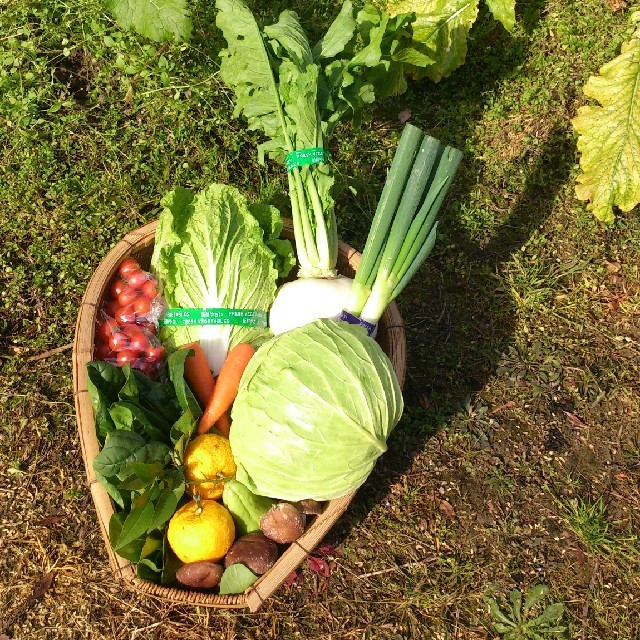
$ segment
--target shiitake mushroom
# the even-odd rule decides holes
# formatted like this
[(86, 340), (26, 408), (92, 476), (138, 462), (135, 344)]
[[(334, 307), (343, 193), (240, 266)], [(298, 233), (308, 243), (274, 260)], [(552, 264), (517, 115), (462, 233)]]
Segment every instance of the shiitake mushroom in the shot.
[(257, 575), (262, 575), (272, 567), (278, 558), (278, 549), (276, 544), (265, 536), (262, 532), (251, 532), (237, 539), (227, 553), (224, 560), (225, 567), (238, 563), (242, 563)]

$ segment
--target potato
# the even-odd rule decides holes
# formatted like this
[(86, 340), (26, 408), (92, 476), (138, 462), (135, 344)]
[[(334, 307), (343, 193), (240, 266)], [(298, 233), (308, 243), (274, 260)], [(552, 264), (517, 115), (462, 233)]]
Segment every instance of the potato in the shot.
[(301, 536), (304, 531), (306, 522), (306, 516), (297, 509), (293, 504), (287, 503), (277, 503), (262, 516), (260, 520), (260, 527), (265, 536), (277, 543), (282, 544), (291, 543)]
[(186, 587), (203, 589), (208, 589), (218, 586), (223, 573), (223, 567), (219, 564), (206, 561), (183, 564), (176, 572), (176, 578), (179, 583)]
[(233, 564), (240, 563), (245, 565), (256, 574), (261, 575), (270, 569), (274, 564), (278, 557), (278, 549), (275, 543), (260, 532), (253, 532), (238, 538), (227, 553), (224, 560), (225, 568)]

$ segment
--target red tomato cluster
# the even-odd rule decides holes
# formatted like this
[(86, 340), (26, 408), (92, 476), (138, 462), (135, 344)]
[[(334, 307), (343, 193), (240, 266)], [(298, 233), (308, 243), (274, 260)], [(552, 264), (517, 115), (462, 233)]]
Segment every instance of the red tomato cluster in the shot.
[(97, 359), (113, 362), (120, 366), (128, 363), (152, 377), (157, 374), (164, 355), (164, 349), (156, 335), (156, 326), (151, 317), (154, 300), (158, 297), (156, 283), (152, 276), (143, 270), (134, 258), (126, 258), (119, 266), (116, 276), (111, 285), (109, 295), (103, 302), (103, 318), (96, 330), (96, 340), (95, 355)]

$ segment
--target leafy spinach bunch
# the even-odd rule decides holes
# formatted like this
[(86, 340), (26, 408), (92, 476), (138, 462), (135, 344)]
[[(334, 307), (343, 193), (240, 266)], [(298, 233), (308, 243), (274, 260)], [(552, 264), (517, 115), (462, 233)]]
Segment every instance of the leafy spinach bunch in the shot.
[(184, 379), (184, 360), (193, 350), (183, 349), (171, 354), (167, 359), (166, 378), (156, 381), (127, 365), (122, 368), (107, 362), (97, 361), (88, 363), (88, 391), (95, 411), (97, 436), (102, 449), (92, 463), (97, 477), (117, 506), (109, 524), (109, 537), (112, 548), (121, 556), (136, 564), (138, 577), (155, 582), (167, 583), (171, 581), (166, 560), (171, 556), (165, 538), (166, 524), (174, 513), (185, 491), (186, 483), (183, 468), (184, 449), (194, 430), (201, 413), (200, 406)]

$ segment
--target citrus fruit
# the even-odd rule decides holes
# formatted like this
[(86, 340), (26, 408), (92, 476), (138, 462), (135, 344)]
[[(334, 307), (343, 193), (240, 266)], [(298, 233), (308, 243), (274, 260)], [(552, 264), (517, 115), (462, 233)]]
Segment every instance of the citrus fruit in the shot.
[(220, 435), (211, 433), (205, 433), (194, 438), (188, 445), (184, 453), (185, 474), (188, 481), (195, 483), (191, 485), (190, 490), (193, 494), (199, 493), (203, 499), (220, 499), (223, 492), (224, 482), (201, 482), (208, 480), (213, 480), (223, 477), (235, 477), (236, 467), (228, 439)]
[(206, 561), (217, 562), (223, 558), (233, 543), (235, 535), (235, 530), (233, 520), (228, 510), (215, 500), (192, 500), (176, 511), (170, 520), (167, 531), (167, 539), (176, 556), (182, 561), (186, 563)]

